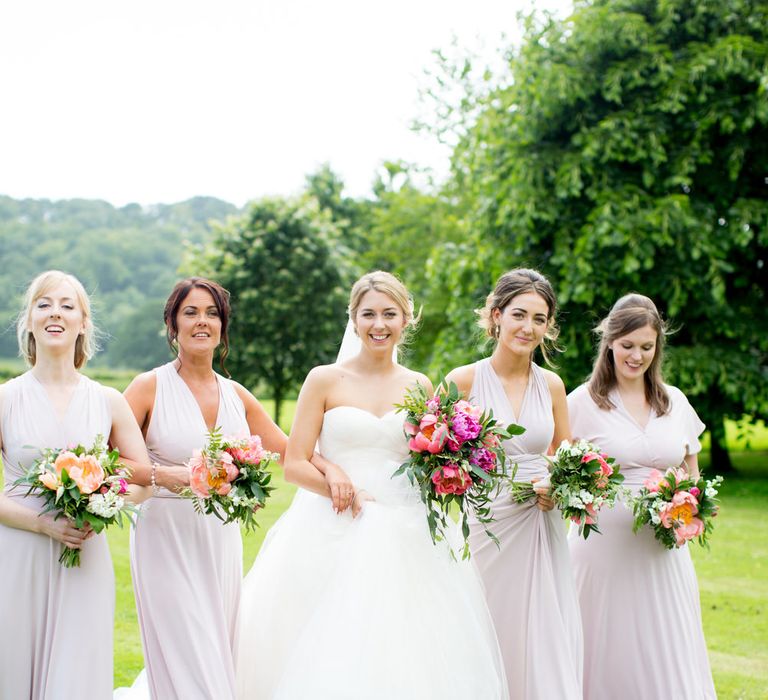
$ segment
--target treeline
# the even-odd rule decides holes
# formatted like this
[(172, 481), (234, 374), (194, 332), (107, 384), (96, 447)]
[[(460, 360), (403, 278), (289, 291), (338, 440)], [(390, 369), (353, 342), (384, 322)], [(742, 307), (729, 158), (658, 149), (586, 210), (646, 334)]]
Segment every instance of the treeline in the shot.
[(207, 241), (210, 220), (221, 220), (238, 211), (234, 205), (212, 198), (199, 197), (177, 204), (142, 207), (134, 203), (118, 209), (103, 201), (75, 200), (58, 201), (25, 199), (20, 201), (0, 195), (0, 287), (4, 292), (0, 298), (0, 357), (16, 357), (17, 351), (14, 325), (24, 290), (31, 279), (43, 269), (58, 268), (76, 274), (92, 294), (96, 320), (101, 333), (100, 343), (103, 349), (94, 362), (101, 365), (142, 369), (150, 367), (169, 356), (161, 338), (163, 303), (177, 276), (185, 245)]
[[(3, 300), (6, 316), (19, 306), (12, 298), (35, 271), (55, 264), (77, 273), (98, 293), (100, 324), (112, 334), (103, 362), (150, 366), (165, 352), (159, 338), (161, 303), (178, 273), (208, 273), (232, 289), (234, 311), (231, 368), (238, 378), (280, 399), (295, 390), (311, 365), (332, 360), (344, 321), (346, 289), (357, 274), (377, 267), (397, 272), (410, 287), (421, 312), (421, 327), (408, 351), (407, 362), (434, 377), (483, 353), (473, 314), (502, 271), (517, 266), (537, 267), (552, 280), (559, 294), (562, 353), (558, 368), (569, 388), (587, 376), (593, 356), (592, 328), (621, 294), (635, 290), (651, 296), (674, 326), (666, 370), (669, 381), (681, 385), (711, 429), (713, 460), (722, 470), (728, 466), (723, 419), (765, 419), (768, 413), (768, 323), (765, 268), (768, 257), (768, 3), (751, 0), (598, 0), (580, 4), (572, 17), (563, 21), (535, 15), (525, 19), (522, 43), (498, 48), (506, 66), (496, 75), (466, 56), (451, 61), (438, 52), (427, 94), (435, 118), (421, 126), (452, 146), (451, 174), (446, 181), (432, 185), (414, 164), (387, 162), (376, 176), (371, 199), (346, 198), (342, 182), (328, 166), (308, 175), (304, 192), (294, 198), (255, 200), (241, 212), (217, 200), (201, 199), (167, 207), (114, 209), (102, 203), (21, 203), (0, 199), (3, 261), (13, 237), (15, 257), (1, 269), (10, 291)], [(36, 218), (26, 212), (4, 213), (22, 205), (37, 210)]]

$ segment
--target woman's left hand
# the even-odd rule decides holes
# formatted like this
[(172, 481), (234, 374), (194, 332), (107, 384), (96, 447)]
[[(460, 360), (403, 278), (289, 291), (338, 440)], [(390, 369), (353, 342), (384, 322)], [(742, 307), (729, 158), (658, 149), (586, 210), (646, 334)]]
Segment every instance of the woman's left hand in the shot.
[(551, 488), (549, 484), (549, 479), (546, 479), (547, 484), (537, 487), (536, 484), (542, 479), (532, 479), (531, 482), (537, 497), (536, 504), (541, 511), (549, 511), (555, 508), (555, 502), (551, 494)]

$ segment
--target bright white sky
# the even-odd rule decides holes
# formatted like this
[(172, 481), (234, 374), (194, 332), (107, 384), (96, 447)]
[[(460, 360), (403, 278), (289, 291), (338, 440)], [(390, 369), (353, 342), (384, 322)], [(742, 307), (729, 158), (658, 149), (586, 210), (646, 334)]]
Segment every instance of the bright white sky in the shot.
[[(429, 136), (411, 133), (409, 123), (419, 114), (418, 87), (425, 84), (423, 70), (433, 65), (432, 48), (448, 48), (454, 33), (466, 47), (501, 46), (500, 35), (518, 36), (516, 11), (531, 8), (528, 0), (242, 0), (7, 0), (0, 7), (0, 193), (19, 198), (103, 198), (115, 204), (173, 202), (201, 194), (219, 197), (239, 205), (264, 194), (289, 194), (301, 190), (305, 176), (326, 160), (342, 177), (351, 196), (368, 195), (376, 168), (385, 159), (404, 159), (444, 171), (446, 154)], [(567, 15), (571, 0), (536, 0), (536, 7)]]

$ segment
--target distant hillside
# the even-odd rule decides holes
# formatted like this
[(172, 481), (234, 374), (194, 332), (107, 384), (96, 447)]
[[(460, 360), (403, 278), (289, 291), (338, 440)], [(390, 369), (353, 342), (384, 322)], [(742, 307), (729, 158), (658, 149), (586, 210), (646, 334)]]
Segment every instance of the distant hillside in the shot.
[(100, 200), (20, 200), (0, 195), (0, 285), (4, 292), (0, 297), (0, 357), (14, 357), (17, 353), (14, 325), (23, 292), (30, 280), (42, 270), (56, 268), (75, 274), (92, 294), (97, 325), (103, 333), (101, 351), (94, 363), (102, 365), (147, 368), (167, 358), (167, 348), (162, 337), (162, 307), (169, 291), (177, 279), (185, 242), (201, 243), (208, 237), (212, 220), (222, 220), (240, 210), (232, 204), (211, 197), (196, 197), (178, 204), (143, 206), (131, 204), (118, 208)]

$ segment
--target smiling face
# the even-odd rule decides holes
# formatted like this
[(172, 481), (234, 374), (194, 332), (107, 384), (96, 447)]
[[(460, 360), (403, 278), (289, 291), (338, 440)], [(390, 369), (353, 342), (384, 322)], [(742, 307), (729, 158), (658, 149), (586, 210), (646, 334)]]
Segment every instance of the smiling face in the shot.
[(518, 355), (531, 355), (541, 343), (548, 329), (550, 311), (546, 300), (537, 293), (532, 291), (519, 294), (512, 298), (502, 311), (497, 308), (493, 310), (491, 315), (492, 321), (498, 328), (498, 346)]
[(85, 318), (83, 310), (78, 300), (78, 295), (73, 285), (66, 281), (60, 281), (44, 291), (39, 297), (34, 300), (29, 311), (28, 328), (34, 339), (38, 353), (43, 352), (72, 351), (78, 339), (85, 331)]
[(177, 340), (180, 348), (186, 352), (213, 352), (220, 342), (222, 323), (218, 309), (212, 295), (208, 290), (198, 287), (192, 287), (187, 295), (182, 301), (176, 314)]
[(642, 377), (651, 365), (655, 356), (658, 336), (657, 332), (651, 325), (646, 325), (614, 340), (610, 345), (613, 356), (614, 366), (617, 377), (632, 381)]
[(354, 320), (355, 327), (364, 347), (379, 351), (392, 353), (392, 347), (399, 342), (406, 323), (405, 313), (389, 295), (372, 289), (364, 293), (357, 308)]

